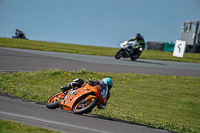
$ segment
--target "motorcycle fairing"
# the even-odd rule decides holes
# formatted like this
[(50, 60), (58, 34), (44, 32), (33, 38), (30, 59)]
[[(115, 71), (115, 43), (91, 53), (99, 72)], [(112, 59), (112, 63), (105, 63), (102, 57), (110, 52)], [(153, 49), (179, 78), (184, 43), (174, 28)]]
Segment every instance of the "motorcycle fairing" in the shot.
[(97, 97), (97, 98), (99, 101), (99, 103), (104, 103), (105, 105), (106, 99), (107, 98), (103, 98), (102, 95), (98, 89), (103, 88), (103, 87), (100, 83), (96, 86), (92, 86), (88, 84), (85, 86), (68, 92), (63, 100), (61, 100), (60, 104), (64, 110), (71, 111), (73, 110), (73, 107), (76, 102), (84, 97), (85, 95), (94, 93), (96, 95), (91, 95), (87, 98), (84, 100), (86, 101), (92, 98), (93, 97)]

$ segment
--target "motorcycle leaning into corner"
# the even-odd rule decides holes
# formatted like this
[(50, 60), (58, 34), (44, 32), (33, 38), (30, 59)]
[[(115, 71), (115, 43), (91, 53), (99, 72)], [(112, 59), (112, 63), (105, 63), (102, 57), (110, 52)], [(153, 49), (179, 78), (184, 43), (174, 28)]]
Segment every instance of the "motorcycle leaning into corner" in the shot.
[(81, 114), (91, 112), (93, 108), (97, 105), (104, 104), (107, 102), (108, 94), (108, 88), (104, 89), (106, 86), (99, 80), (97, 81), (99, 82), (94, 85), (95, 84), (88, 83), (84, 86), (80, 88), (77, 88), (77, 89), (64, 92), (58, 92), (58, 93), (53, 95), (48, 99), (46, 103), (46, 107), (50, 109), (54, 109), (60, 107), (62, 108), (60, 109), (66, 110), (72, 112), (76, 114)]
[(23, 39), (27, 39), (28, 40), (28, 38), (26, 38), (25, 34), (23, 33), (22, 35), (18, 36), (12, 36), (12, 38)]
[(139, 58), (143, 50), (143, 48), (133, 42), (129, 42), (126, 40), (124, 41), (121, 43), (120, 42), (121, 49), (117, 51), (116, 55), (115, 53), (115, 57), (116, 59), (125, 58), (132, 58), (130, 59), (134, 61), (138, 58)]

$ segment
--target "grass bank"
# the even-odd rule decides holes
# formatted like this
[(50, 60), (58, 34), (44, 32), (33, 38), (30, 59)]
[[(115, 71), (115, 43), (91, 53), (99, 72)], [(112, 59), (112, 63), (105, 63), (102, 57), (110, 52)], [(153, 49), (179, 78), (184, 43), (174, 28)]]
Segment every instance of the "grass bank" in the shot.
[(0, 133), (62, 133), (60, 132), (56, 132), (51, 130), (40, 128), (28, 126), (18, 122), (4, 120), (0, 120)]
[[(86, 54), (91, 55), (110, 56), (114, 56), (119, 49), (119, 48), (99, 47), (95, 46), (79, 45), (74, 44), (58, 43), (53, 42), (37, 41), (30, 40), (16, 39), (4, 38), (0, 38), (0, 47), (16, 48), (25, 49), (39, 50), (46, 51), (63, 52), (67, 53)], [(140, 58), (142, 59), (161, 60), (174, 61), (183, 62), (187, 62), (200, 63), (200, 54), (198, 53), (185, 53), (185, 57), (184, 58), (174, 57), (172, 52), (154, 51), (144, 50)]]
[(111, 91), (111, 96), (108, 102), (107, 108), (103, 110), (98, 110), (96, 107), (91, 113), (94, 114), (112, 118), (115, 118), (147, 125), (162, 129), (164, 129), (182, 132), (200, 132), (200, 99), (199, 101), (200, 93), (199, 89), (200, 87), (200, 77), (188, 77), (176, 76), (154, 75), (143, 74), (119, 73), (96, 73), (85, 70), (76, 71), (72, 72), (68, 72), (57, 70), (41, 70), (43, 71), (30, 72), (8, 73), (0, 74), (0, 85), (1, 91), (27, 99), (36, 101), (45, 102), (51, 95), (60, 91), (60, 87), (65, 85), (69, 82), (76, 78), (80, 78), (84, 79), (91, 78), (95, 79), (99, 78), (100, 79), (106, 76), (111, 77), (114, 83), (114, 85)]

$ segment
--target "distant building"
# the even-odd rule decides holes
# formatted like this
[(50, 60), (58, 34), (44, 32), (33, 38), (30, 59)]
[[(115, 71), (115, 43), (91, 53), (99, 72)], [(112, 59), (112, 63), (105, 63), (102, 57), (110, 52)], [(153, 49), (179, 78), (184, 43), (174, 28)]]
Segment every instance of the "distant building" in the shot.
[[(195, 53), (200, 53), (200, 21), (187, 21), (189, 22), (184, 22), (184, 24), (182, 28), (182, 34), (181, 39), (182, 41), (186, 41), (186, 52)], [(148, 42), (147, 43), (147, 48), (145, 49), (150, 50), (167, 51), (173, 51), (174, 49), (175, 43), (161, 42), (156, 42), (150, 41)]]
[(187, 46), (186, 47), (186, 52), (196, 52), (200, 53), (200, 21), (186, 21), (188, 22), (184, 22), (184, 24), (182, 28), (182, 34), (181, 39), (182, 41), (186, 41)]
[(147, 41), (146, 46), (147, 44), (146, 49), (147, 50), (151, 50), (160, 51), (164, 51), (164, 43), (163, 42), (159, 42)]
[(155, 42), (149, 41), (145, 44), (147, 44), (146, 50), (150, 50), (161, 51), (169, 52), (173, 52), (175, 44), (175, 43), (161, 42)]

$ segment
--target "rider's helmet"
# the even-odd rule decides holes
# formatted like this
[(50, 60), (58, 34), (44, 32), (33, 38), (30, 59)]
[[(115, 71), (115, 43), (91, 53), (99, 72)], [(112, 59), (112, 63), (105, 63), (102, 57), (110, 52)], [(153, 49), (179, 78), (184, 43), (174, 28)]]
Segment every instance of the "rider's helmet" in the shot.
[(138, 32), (136, 35), (136, 38), (140, 38), (141, 36), (140, 32), (139, 34)]
[(106, 77), (102, 79), (102, 82), (107, 85), (109, 90), (112, 88), (113, 84), (113, 82), (110, 78)]
[(18, 29), (15, 30), (18, 31)]

